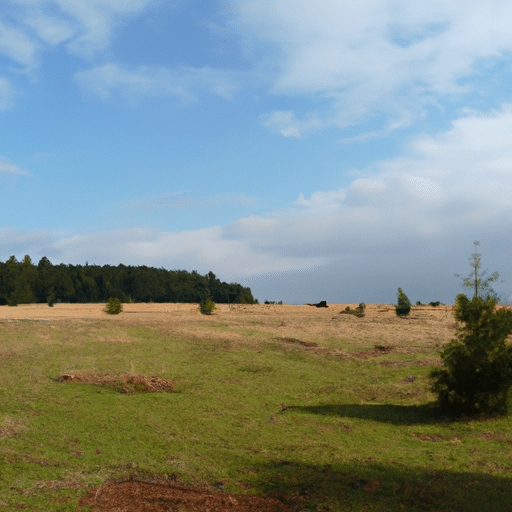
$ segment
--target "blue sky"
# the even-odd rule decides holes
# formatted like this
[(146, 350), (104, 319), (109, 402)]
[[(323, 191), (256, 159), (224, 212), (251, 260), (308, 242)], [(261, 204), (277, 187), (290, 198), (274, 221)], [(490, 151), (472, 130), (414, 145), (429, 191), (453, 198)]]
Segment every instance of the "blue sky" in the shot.
[(479, 240), (483, 268), (498, 272), (503, 281), (493, 286), (508, 300), (512, 295), (512, 3), (500, 0), (481, 1), (365, 0), (218, 0), (4, 0), (0, 12), (0, 260), (29, 254), (36, 264), (43, 255), (54, 263), (143, 265), (215, 273), (221, 280), (250, 286), (256, 298), (296, 303), (327, 301), (333, 303), (394, 303), (400, 286), (412, 301), (452, 303), (463, 288), (454, 274), (469, 275), (473, 241)]

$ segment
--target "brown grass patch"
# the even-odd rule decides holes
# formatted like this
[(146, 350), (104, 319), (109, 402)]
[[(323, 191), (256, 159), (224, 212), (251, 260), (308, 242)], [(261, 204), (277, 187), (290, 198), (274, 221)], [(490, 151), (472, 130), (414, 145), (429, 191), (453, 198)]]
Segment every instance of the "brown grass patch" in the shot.
[(411, 437), (414, 437), (419, 439), (423, 441), (431, 441), (436, 442), (442, 440), (443, 438), (442, 436), (433, 434), (432, 435), (428, 435), (419, 433), (411, 433)]
[(132, 338), (99, 338), (96, 340), (101, 342), (116, 343), (131, 343), (139, 341), (139, 340)]
[(0, 428), (0, 439), (3, 439), (7, 437), (13, 437), (18, 435), (20, 431), (24, 429), (25, 422), (21, 420), (9, 417), (5, 417), (3, 420), (3, 424)]
[(98, 375), (87, 373), (81, 373), (77, 374), (64, 374), (55, 380), (61, 383), (67, 383), (74, 382), (91, 384), (104, 387), (108, 387), (122, 393), (130, 394), (135, 393), (160, 392), (168, 391), (169, 392), (174, 392), (174, 383), (170, 380), (161, 379), (155, 376), (149, 377), (140, 374), (128, 373), (117, 375)]

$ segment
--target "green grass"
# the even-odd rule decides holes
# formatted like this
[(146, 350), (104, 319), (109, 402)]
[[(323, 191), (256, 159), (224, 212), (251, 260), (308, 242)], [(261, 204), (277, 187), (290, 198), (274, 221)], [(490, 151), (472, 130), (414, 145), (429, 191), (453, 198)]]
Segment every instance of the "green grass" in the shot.
[[(27, 510), (76, 511), (79, 497), (108, 478), (132, 474), (164, 476), (182, 483), (229, 491), (295, 497), (305, 510), (512, 511), (512, 483), (511, 476), (512, 432), (509, 417), (479, 420), (444, 416), (428, 405), (434, 398), (428, 391), (428, 367), (379, 365), (386, 360), (420, 359), (391, 352), (377, 359), (345, 359), (268, 339), (265, 332), (240, 328), (235, 332), (262, 336), (258, 349), (232, 349), (226, 324), (218, 328), (226, 331), (226, 340), (192, 340), (173, 338), (161, 332), (161, 327), (132, 327), (106, 320), (93, 322), (0, 322), (0, 510), (17, 510), (21, 502)], [(93, 371), (104, 375), (131, 371), (175, 380), (176, 393), (120, 394), (111, 389), (89, 384), (55, 382), (64, 372)], [(359, 351), (374, 348), (369, 342), (349, 349)], [(130, 343), (110, 342), (122, 338), (131, 339)], [(413, 383), (403, 380), (414, 375)]]

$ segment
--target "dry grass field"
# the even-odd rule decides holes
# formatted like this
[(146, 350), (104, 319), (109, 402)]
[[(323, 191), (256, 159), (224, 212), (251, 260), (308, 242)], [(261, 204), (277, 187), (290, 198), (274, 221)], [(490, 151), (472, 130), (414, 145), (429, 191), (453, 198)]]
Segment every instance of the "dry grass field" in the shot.
[(103, 304), (67, 304), (0, 306), (0, 461), (0, 511), (24, 508), (34, 510), (162, 511), (167, 510), (382, 510), (511, 511), (512, 498), (511, 477), (512, 431), (507, 418), (490, 418), (485, 421), (439, 417), (425, 408), (434, 398), (428, 389), (428, 370), (441, 364), (439, 350), (455, 336), (453, 306), (414, 306), (408, 318), (397, 318), (394, 305), (367, 305), (364, 319), (342, 313), (350, 303), (320, 308), (304, 305), (218, 305), (212, 315), (201, 315), (197, 304), (124, 304), (121, 315), (106, 315)]

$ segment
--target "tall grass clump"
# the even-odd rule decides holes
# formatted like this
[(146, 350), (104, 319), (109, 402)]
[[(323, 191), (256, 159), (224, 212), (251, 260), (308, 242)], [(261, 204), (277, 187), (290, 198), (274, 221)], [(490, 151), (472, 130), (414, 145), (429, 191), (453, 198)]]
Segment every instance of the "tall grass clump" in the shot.
[(451, 412), (471, 414), (506, 414), (508, 393), (512, 383), (512, 345), (506, 344), (505, 340), (512, 330), (512, 311), (506, 309), (494, 310), (498, 300), (489, 296), (485, 299), (476, 296), (470, 301), (463, 293), (456, 297), (455, 318), (462, 325), (457, 332), (457, 337), (449, 343), (441, 353), (444, 367), (435, 369), (429, 374), (432, 382), (431, 389), (438, 397), (438, 403), (440, 407)]

